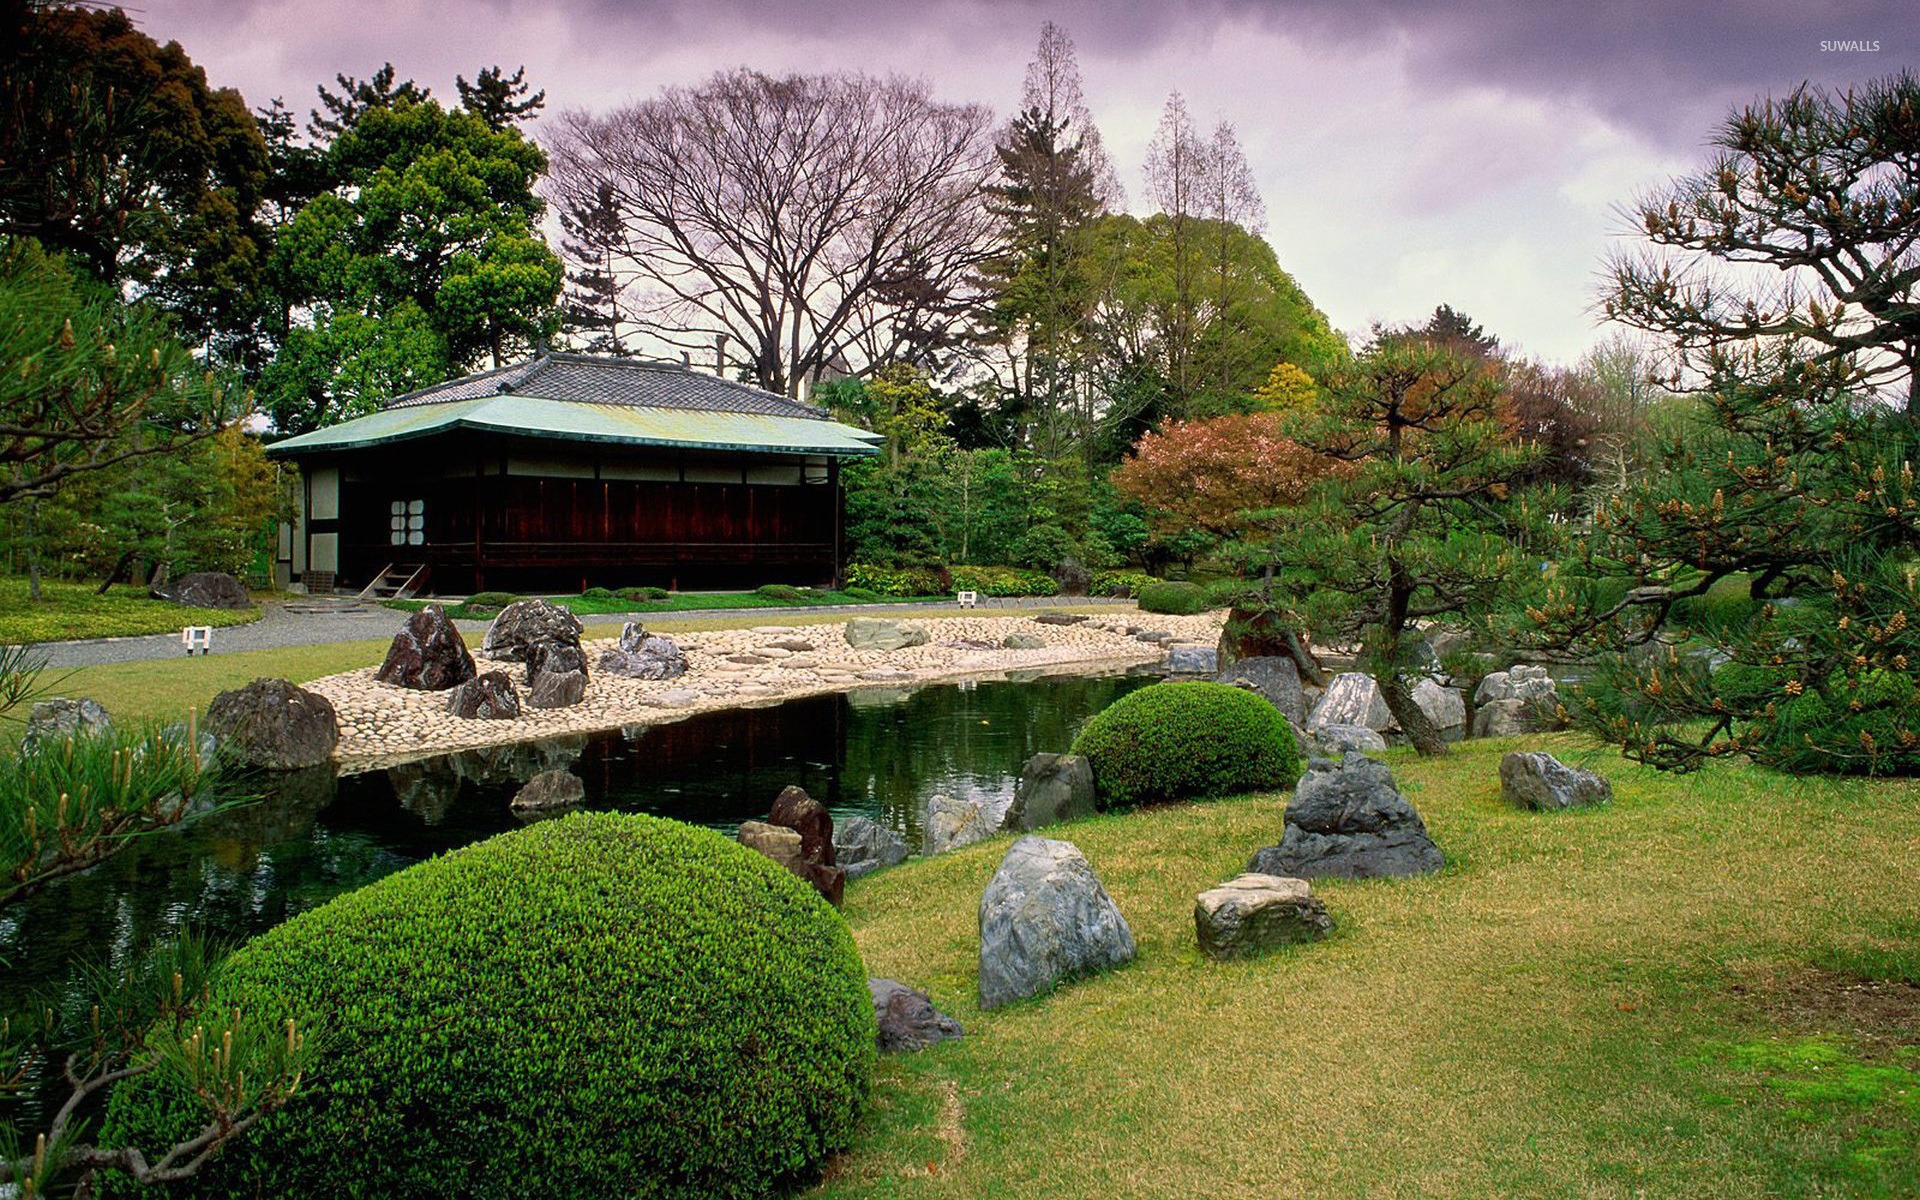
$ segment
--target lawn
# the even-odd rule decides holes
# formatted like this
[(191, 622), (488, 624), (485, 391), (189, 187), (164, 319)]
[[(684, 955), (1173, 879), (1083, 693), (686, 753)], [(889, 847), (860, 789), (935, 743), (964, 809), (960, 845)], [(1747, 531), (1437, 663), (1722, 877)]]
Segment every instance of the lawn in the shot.
[(1920, 841), (1920, 792), (1909, 782), (1789, 780), (1726, 763), (1692, 778), (1664, 777), (1599, 754), (1618, 797), (1605, 811), (1552, 815), (1513, 812), (1499, 803), (1496, 741), (1428, 762), (1396, 753), (1393, 768), (1452, 862), (1445, 873), (1412, 881), (1323, 882), (1318, 887), (1339, 924), (1332, 940), (1249, 963), (1213, 964), (1197, 955), (1191, 913), (1195, 893), (1240, 871), (1254, 848), (1279, 840), (1282, 797), (1240, 799), (1099, 818), (1054, 830), (1086, 852), (1136, 933), (1140, 958), (1122, 971), (988, 1014), (975, 1009), (977, 903), (1007, 838), (855, 882), (845, 905), (870, 973), (920, 984), (968, 1028), (966, 1040), (882, 1061), (868, 1133), (815, 1194), (819, 1197), (1490, 1197), (1910, 1196), (1920, 1194), (1920, 1031), (1920, 901), (1912, 887)]
[(260, 618), (260, 609), (211, 609), (186, 607), (150, 598), (143, 587), (116, 586), (103, 595), (95, 595), (97, 585), (42, 580), (42, 601), (32, 601), (27, 579), (0, 575), (0, 645), (77, 639), (175, 633), (187, 625), (230, 626), (244, 624)]

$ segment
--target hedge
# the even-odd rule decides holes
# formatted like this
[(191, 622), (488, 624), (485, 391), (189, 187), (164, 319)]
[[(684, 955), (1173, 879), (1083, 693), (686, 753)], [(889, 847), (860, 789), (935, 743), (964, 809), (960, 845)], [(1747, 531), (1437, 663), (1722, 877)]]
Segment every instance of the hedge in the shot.
[(1206, 606), (1205, 593), (1199, 585), (1185, 582), (1157, 582), (1143, 587), (1138, 591), (1137, 602), (1142, 611), (1165, 614), (1190, 615), (1203, 611)]
[(1255, 692), (1213, 682), (1158, 683), (1125, 696), (1095, 716), (1072, 744), (1072, 752), (1090, 759), (1101, 806), (1112, 809), (1168, 800), (1211, 797), (1291, 787), (1302, 771), (1298, 745), (1285, 719), (1275, 706)]
[(1102, 571), (1093, 576), (1089, 589), (1091, 596), (1136, 597), (1141, 588), (1159, 582), (1155, 577), (1144, 572), (1132, 571)]
[(949, 591), (949, 578), (943, 569), (932, 567), (883, 567), (870, 564), (851, 564), (845, 570), (846, 589), (850, 594), (856, 589), (865, 589), (882, 596), (903, 597), (936, 596)]
[[(596, 813), (543, 822), (416, 865), (286, 922), (242, 947), (225, 964), (213, 1003), (306, 1014), (327, 1048), (300, 1096), (226, 1149), (177, 1196), (340, 1196), (500, 1198), (534, 1196), (762, 1197), (815, 1175), (828, 1155), (850, 1144), (871, 1081), (877, 1031), (864, 970), (845, 921), (808, 886), (770, 860), (709, 830), (648, 816)], [(189, 1102), (154, 1075), (115, 1090), (104, 1130), (106, 1144), (164, 1145), (191, 1127)]]
[(1053, 596), (1060, 590), (1056, 581), (1044, 571), (1007, 567), (985, 566), (954, 566), (949, 570), (951, 587), (953, 591), (971, 590), (988, 597)]

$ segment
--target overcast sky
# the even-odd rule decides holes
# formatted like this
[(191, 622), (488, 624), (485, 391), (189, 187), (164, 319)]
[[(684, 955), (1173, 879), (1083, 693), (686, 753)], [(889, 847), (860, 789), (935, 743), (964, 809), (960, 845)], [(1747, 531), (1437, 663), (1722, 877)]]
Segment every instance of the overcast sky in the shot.
[(1599, 263), (1624, 226), (1618, 206), (1705, 159), (1710, 132), (1732, 105), (1812, 81), (1840, 87), (1915, 65), (1920, 25), (1912, 0), (1184, 0), (483, 0), (143, 0), (132, 12), (150, 36), (178, 40), (216, 85), (236, 86), (255, 107), (279, 95), (304, 114), (316, 83), (341, 72), (363, 77), (385, 61), (452, 100), (454, 74), (523, 63), (551, 107), (599, 109), (741, 65), (772, 72), (850, 68), (928, 76), (941, 97), (1013, 109), (1043, 20), (1058, 21), (1076, 41), (1088, 100), (1131, 195), (1140, 197), (1143, 153), (1168, 92), (1181, 90), (1203, 130), (1223, 118), (1237, 126), (1267, 205), (1269, 241), (1308, 293), (1342, 330), (1419, 318), (1443, 301), (1465, 311), (1510, 345), (1547, 359), (1573, 360), (1602, 333), (1592, 313)]

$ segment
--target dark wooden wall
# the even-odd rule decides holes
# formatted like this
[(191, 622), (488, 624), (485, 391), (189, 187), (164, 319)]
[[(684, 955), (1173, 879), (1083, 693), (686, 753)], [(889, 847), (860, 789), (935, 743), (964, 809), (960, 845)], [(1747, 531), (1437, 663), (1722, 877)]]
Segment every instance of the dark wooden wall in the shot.
[[(340, 456), (324, 463), (342, 468), (340, 587), (358, 587), (389, 563), (427, 563), (432, 569), (431, 590), (453, 592), (654, 585), (687, 588), (757, 585), (774, 581), (823, 586), (835, 580), (840, 503), (837, 470), (813, 471), (819, 482), (788, 484), (690, 482), (505, 474), (506, 464), (520, 446), (469, 438), (444, 438)], [(544, 443), (537, 446), (541, 460), (566, 463), (570, 472), (618, 474), (621, 468), (704, 473), (743, 467), (803, 468), (799, 458), (716, 454), (666, 455)], [(391, 544), (391, 505), (395, 501), (425, 501), (426, 544), (418, 547)]]

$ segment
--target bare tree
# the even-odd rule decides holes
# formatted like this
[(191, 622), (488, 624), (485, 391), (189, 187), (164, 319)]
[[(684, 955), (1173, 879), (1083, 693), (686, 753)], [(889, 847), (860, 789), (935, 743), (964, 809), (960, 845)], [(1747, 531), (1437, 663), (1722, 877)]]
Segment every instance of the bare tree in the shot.
[[(1257, 234), (1265, 227), (1265, 210), (1248, 161), (1232, 124), (1223, 120), (1217, 125), (1206, 147), (1206, 160), (1200, 178), (1200, 215), (1213, 223), (1207, 239), (1207, 268), (1212, 277), (1213, 320), (1227, 320), (1242, 292), (1241, 281), (1236, 278), (1236, 227)], [(1219, 362), (1221, 387), (1227, 387), (1244, 363), (1236, 364), (1230, 356), (1222, 355)]]
[(774, 77), (742, 69), (601, 116), (577, 111), (564, 115), (553, 145), (549, 189), (562, 212), (586, 214), (610, 196), (617, 222), (618, 259), (634, 276), (629, 312), (642, 332), (679, 349), (705, 349), (721, 334), (745, 348), (754, 380), (769, 389), (793, 395), (829, 369), (862, 373), (890, 360), (926, 361), (967, 335), (975, 308), (977, 268), (993, 250), (996, 230), (982, 193), (995, 168), (990, 113), (982, 106), (938, 103), (923, 81), (849, 74)]
[(1085, 101), (1074, 43), (1065, 30), (1053, 21), (1044, 22), (1034, 59), (1027, 66), (1020, 109), (1024, 112), (1040, 111), (1052, 128), (1065, 130), (1073, 137), (1078, 166), (1091, 176), (1093, 195), (1105, 211), (1116, 212), (1125, 209), (1126, 192)]
[(1154, 136), (1148, 145), (1146, 171), (1149, 199), (1172, 223), (1174, 302), (1167, 331), (1169, 383), (1182, 401), (1194, 390), (1189, 370), (1201, 323), (1197, 312), (1198, 240), (1197, 221), (1206, 215), (1206, 202), (1211, 190), (1212, 149), (1200, 138), (1181, 93), (1170, 94)]

